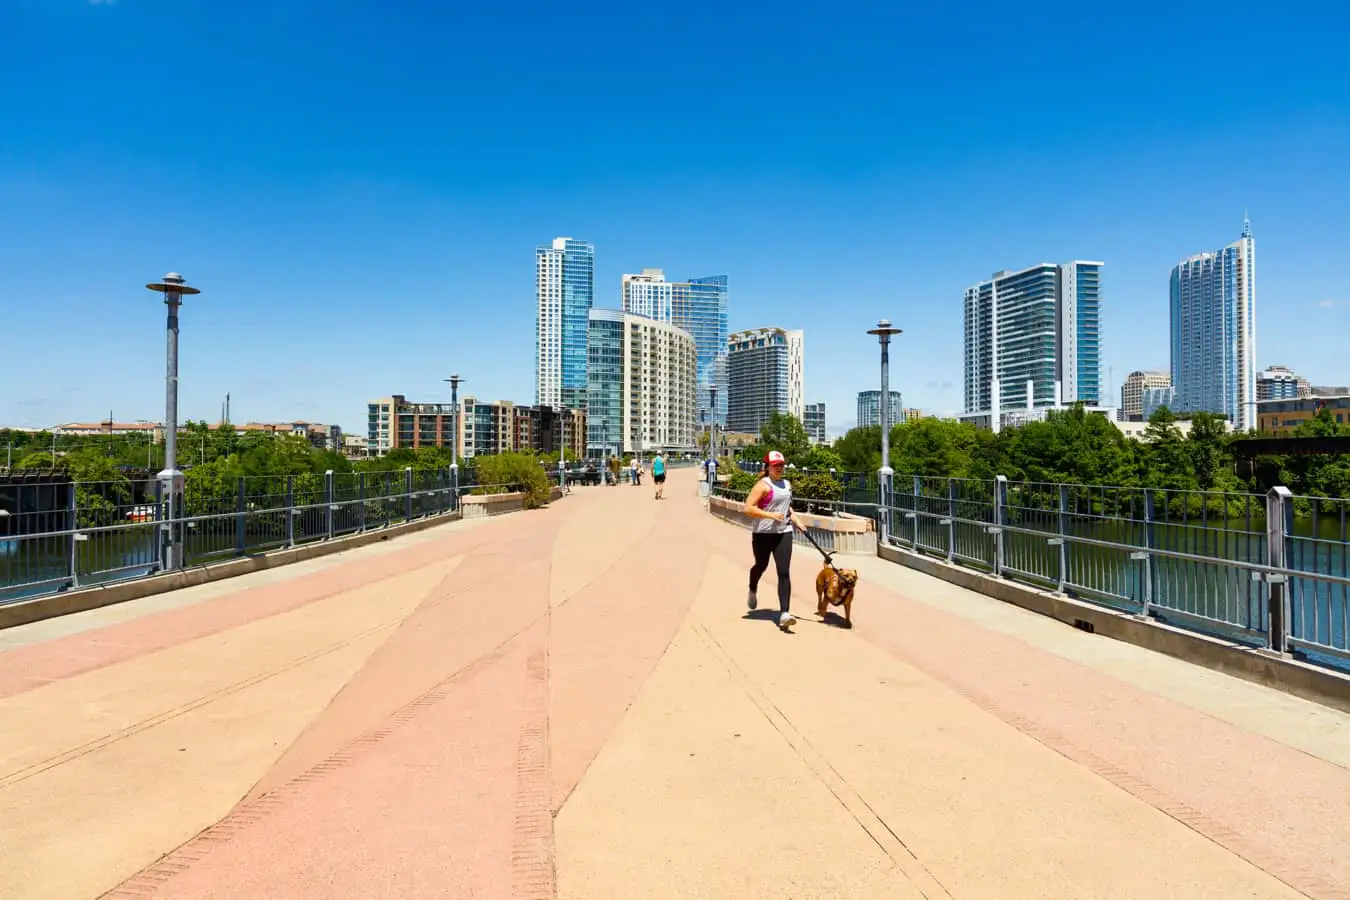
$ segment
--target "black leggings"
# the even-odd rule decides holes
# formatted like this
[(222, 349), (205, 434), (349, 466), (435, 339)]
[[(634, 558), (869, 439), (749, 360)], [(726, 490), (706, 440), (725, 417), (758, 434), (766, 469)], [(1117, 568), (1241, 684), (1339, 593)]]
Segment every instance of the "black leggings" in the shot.
[(749, 573), (749, 587), (751, 591), (756, 591), (761, 577), (767, 569), (771, 556), (774, 560), (777, 574), (778, 595), (781, 612), (789, 612), (791, 594), (790, 567), (793, 543), (793, 535), (789, 533), (752, 533), (752, 545), (754, 564)]

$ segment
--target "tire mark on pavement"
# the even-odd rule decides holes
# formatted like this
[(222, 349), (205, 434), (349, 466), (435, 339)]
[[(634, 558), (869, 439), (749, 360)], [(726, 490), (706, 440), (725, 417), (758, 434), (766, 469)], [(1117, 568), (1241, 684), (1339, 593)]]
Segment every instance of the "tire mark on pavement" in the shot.
[(713, 635), (702, 625), (693, 622), (690, 627), (717, 661), (799, 758), (868, 836), (891, 860), (900, 874), (927, 900), (952, 899), (952, 894), (856, 789), (842, 776), (778, 706), (756, 686), (753, 680)]
[(556, 880), (549, 752), (548, 702), (549, 686), (548, 620), (546, 616), (542, 644), (529, 655), (526, 668), (527, 677), (518, 747), (512, 858), (512, 897), (518, 900), (552, 900), (556, 895)]

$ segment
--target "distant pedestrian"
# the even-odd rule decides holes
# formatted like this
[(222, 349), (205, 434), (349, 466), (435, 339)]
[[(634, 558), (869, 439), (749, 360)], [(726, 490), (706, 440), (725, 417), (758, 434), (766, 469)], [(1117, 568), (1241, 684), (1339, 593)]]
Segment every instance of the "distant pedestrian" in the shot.
[(757, 588), (761, 577), (767, 569), (770, 559), (775, 563), (780, 611), (778, 622), (780, 628), (785, 631), (797, 621), (790, 611), (791, 586), (790, 571), (794, 527), (803, 528), (803, 524), (792, 510), (792, 485), (784, 476), (786, 461), (781, 451), (770, 451), (765, 457), (761, 477), (748, 494), (743, 509), (746, 515), (753, 519), (752, 534), (753, 565), (749, 573), (748, 609), (757, 609)]
[(665, 461), (662, 455), (658, 452), (653, 458), (652, 463), (652, 474), (655, 487), (655, 499), (659, 500), (663, 498), (663, 490), (666, 477)]

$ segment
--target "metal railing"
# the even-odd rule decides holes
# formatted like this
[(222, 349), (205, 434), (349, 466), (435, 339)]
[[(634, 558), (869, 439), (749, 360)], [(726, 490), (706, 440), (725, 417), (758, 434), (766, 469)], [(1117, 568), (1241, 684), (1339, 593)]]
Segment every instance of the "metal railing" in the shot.
[(369, 473), (334, 473), (239, 477), (230, 484), (187, 485), (179, 518), (167, 520), (160, 484), (74, 483), (28, 486), (11, 491), (18, 496), (18, 509), (6, 509), (0, 517), (0, 604), (73, 589), (152, 575), (164, 571), (163, 546), (170, 536), (184, 548), (185, 565), (197, 565), (376, 530), (419, 519), (457, 514), (463, 494), (516, 487), (473, 484), (471, 471), (405, 470)]
[(843, 508), (860, 515), (889, 512), (890, 544), (955, 564), (1056, 591), (1117, 610), (1256, 647), (1294, 654), (1312, 663), (1350, 670), (1350, 500), (1296, 496), (1281, 486), (1265, 494), (1009, 481), (1003, 477), (982, 480), (895, 475), (890, 497), (881, 499), (875, 474), (833, 472), (844, 488)]

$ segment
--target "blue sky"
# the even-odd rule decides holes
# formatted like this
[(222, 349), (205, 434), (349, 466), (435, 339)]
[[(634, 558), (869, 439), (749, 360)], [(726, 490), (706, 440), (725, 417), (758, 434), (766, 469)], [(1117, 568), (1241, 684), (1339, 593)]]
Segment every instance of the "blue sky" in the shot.
[(214, 420), (228, 390), (236, 421), (308, 418), (363, 432), (366, 400), (396, 392), (436, 400), (454, 371), (478, 397), (533, 400), (534, 247), (565, 234), (597, 245), (597, 304), (618, 305), (620, 274), (653, 265), (673, 276), (728, 274), (732, 329), (769, 324), (805, 328), (807, 399), (827, 401), (831, 430), (852, 424), (856, 391), (875, 386), (878, 352), (864, 330), (883, 314), (905, 329), (894, 349), (893, 380), (911, 404), (945, 415), (961, 407), (961, 291), (998, 269), (1079, 258), (1104, 260), (1105, 361), (1116, 387), (1132, 368), (1167, 367), (1167, 272), (1179, 259), (1235, 240), (1248, 209), (1258, 245), (1258, 365), (1289, 364), (1318, 383), (1350, 383), (1344, 349), (1350, 318), (1350, 5), (1245, 3), (945, 5), (748, 3), (576, 4), (236, 0), (228, 5), (159, 0), (5, 0), (0, 22), (0, 424), (38, 426), (73, 420), (163, 418), (163, 307), (141, 285), (175, 269), (204, 291), (183, 310), (181, 411)]

